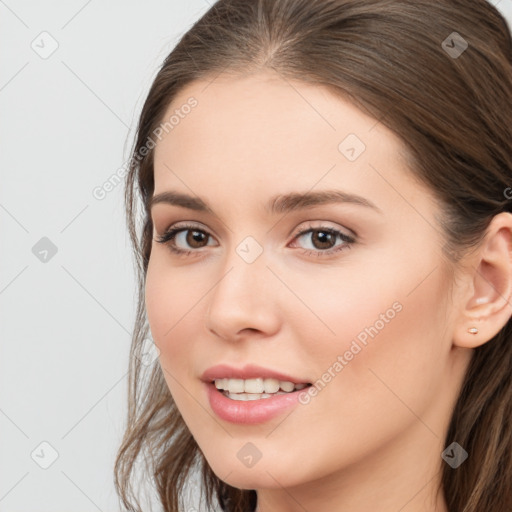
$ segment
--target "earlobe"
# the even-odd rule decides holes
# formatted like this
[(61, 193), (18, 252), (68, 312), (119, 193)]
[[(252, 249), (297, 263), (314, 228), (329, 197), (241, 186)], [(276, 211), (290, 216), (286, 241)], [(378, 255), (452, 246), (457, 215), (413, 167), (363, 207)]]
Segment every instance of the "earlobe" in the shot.
[(454, 345), (459, 347), (472, 348), (482, 345), (493, 338), (506, 324), (512, 315), (512, 214), (505, 212), (495, 216), (487, 229), (486, 235), (479, 250), (471, 256), (467, 278), (471, 280), (467, 295), (463, 298), (463, 308), (454, 333)]

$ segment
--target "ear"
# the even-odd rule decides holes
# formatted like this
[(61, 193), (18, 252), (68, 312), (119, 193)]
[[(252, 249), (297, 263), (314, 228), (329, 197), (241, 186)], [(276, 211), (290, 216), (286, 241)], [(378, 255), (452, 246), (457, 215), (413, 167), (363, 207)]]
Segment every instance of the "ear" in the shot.
[[(467, 290), (461, 296), (461, 310), (455, 327), (453, 343), (458, 347), (473, 348), (482, 345), (491, 339), (506, 325), (512, 314), (512, 213), (502, 212), (494, 217), (486, 231), (486, 236), (476, 252), (471, 255), (465, 280), (467, 278)], [(479, 329), (475, 335), (467, 331), (471, 328)]]

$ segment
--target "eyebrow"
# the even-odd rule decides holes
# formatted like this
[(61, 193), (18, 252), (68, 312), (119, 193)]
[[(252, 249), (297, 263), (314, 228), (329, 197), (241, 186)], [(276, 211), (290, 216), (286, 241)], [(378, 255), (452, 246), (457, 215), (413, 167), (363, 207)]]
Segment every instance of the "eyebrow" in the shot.
[[(358, 205), (366, 207), (382, 213), (381, 209), (368, 199), (358, 195), (337, 190), (326, 190), (321, 191), (302, 193), (295, 192), (276, 196), (270, 199), (265, 208), (268, 213), (275, 214), (287, 213), (317, 206), (336, 203), (346, 203)], [(168, 191), (155, 195), (149, 200), (149, 210), (155, 205), (163, 203), (178, 206), (196, 211), (204, 212), (211, 211), (206, 201), (200, 198), (173, 191)]]

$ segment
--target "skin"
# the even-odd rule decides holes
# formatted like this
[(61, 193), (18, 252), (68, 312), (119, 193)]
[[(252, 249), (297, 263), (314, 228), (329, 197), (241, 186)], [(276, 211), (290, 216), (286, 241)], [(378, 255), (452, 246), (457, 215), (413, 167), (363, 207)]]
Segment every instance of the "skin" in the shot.
[[(166, 119), (193, 95), (199, 104), (156, 144), (155, 152), (155, 194), (172, 190), (204, 198), (212, 211), (199, 212), (168, 204), (156, 204), (151, 211), (155, 239), (177, 222), (188, 221), (211, 236), (196, 244), (182, 232), (175, 241), (181, 249), (195, 251), (187, 256), (175, 256), (166, 245), (153, 241), (146, 282), (146, 304), (149, 323), (167, 385), (187, 425), (215, 474), (233, 487), (258, 490), (258, 512), (307, 510), (317, 512), (337, 510), (394, 512), (447, 511), (443, 492), (436, 495), (449, 420), (474, 348), (490, 340), (511, 316), (510, 213), (494, 217), (484, 243), (461, 263), (457, 281), (441, 250), (443, 235), (433, 216), (439, 211), (434, 195), (412, 178), (402, 142), (392, 132), (348, 102), (315, 85), (281, 79), (275, 72), (266, 71), (239, 78), (224, 74), (211, 81), (196, 82), (183, 89), (166, 111)], [(309, 403), (259, 425), (236, 425), (218, 418), (211, 409), (200, 376), (213, 364), (227, 363), (239, 367), (252, 362), (314, 383), (347, 351), (360, 332), (375, 323), (397, 300), (403, 307)], [(264, 205), (274, 194), (313, 191), (333, 189), (359, 194), (377, 205), (381, 212), (355, 204), (328, 204), (279, 215), (266, 213)], [(297, 230), (327, 227), (358, 236), (351, 247), (327, 256), (317, 254), (345, 243), (338, 238), (324, 247), (312, 233), (293, 238)], [(365, 143), (367, 149), (351, 163), (337, 147), (351, 133)], [(235, 249), (248, 235), (257, 240), (264, 252), (251, 264), (243, 260)], [(236, 453), (250, 441), (263, 455), (250, 469), (240, 462)], [(477, 336), (466, 331), (472, 325), (480, 328)]]

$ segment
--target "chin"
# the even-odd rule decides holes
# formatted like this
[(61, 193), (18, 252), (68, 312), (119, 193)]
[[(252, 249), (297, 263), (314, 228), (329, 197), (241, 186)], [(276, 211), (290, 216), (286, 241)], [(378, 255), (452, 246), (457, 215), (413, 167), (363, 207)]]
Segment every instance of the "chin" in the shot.
[(278, 471), (273, 464), (265, 465), (259, 463), (251, 468), (244, 467), (241, 463), (233, 466), (219, 465), (221, 466), (210, 465), (211, 469), (219, 479), (231, 486), (243, 490), (266, 489), (278, 489), (293, 486), (300, 482), (294, 481), (289, 481), (290, 471), (282, 472)]

